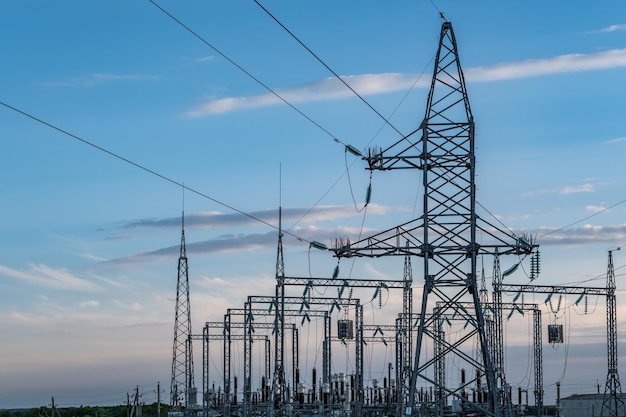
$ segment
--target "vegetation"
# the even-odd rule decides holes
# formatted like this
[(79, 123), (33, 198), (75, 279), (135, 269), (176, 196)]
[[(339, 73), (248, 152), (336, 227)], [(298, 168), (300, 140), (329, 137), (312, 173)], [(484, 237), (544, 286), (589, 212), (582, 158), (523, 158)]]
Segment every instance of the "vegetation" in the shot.
[[(125, 405), (119, 405), (117, 406), (84, 406), (68, 408), (58, 408), (52, 409), (49, 407), (44, 407), (27, 409), (5, 410), (0, 410), (0, 417), (130, 417), (132, 412), (132, 407)], [(158, 414), (158, 404), (156, 403), (142, 405), (140, 416), (145, 417), (156, 417)], [(161, 416), (166, 417), (168, 410), (168, 406), (161, 403), (160, 410)]]

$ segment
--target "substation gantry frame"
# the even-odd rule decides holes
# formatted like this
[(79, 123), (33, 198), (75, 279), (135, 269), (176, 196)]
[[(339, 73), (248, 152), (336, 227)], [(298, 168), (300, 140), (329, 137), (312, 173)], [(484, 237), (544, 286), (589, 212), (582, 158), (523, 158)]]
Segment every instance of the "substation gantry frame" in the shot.
[[(225, 400), (226, 394), (217, 393), (211, 388), (210, 377), (210, 341), (224, 342), (227, 337), (232, 341), (244, 341), (244, 334), (239, 335), (235, 334), (226, 335), (223, 329), (223, 322), (206, 322), (203, 331), (203, 335), (192, 335), (192, 340), (198, 340), (202, 341), (203, 347), (203, 363), (202, 374), (203, 404), (204, 416), (208, 417), (208, 412), (210, 408), (217, 409), (221, 402)], [(269, 353), (270, 343), (270, 338), (266, 335), (253, 335), (249, 336), (254, 340), (265, 342), (265, 346), (266, 370), (265, 375), (269, 375), (270, 351)], [(218, 328), (222, 330), (219, 334), (210, 334), (210, 328)]]
[[(626, 416), (626, 408), (624, 404), (618, 370), (617, 341), (617, 319), (615, 290), (616, 286), (613, 262), (613, 250), (608, 250), (608, 259), (606, 287), (587, 287), (544, 285), (533, 285), (499, 284), (500, 292), (508, 292), (542, 294), (549, 294), (549, 298), (553, 294), (586, 296), (590, 295), (605, 296), (607, 309), (606, 325), (607, 329), (607, 360), (608, 370), (600, 416)], [(535, 387), (536, 394), (543, 389), (543, 384)]]
[[(399, 318), (396, 324), (388, 325), (369, 325), (363, 324), (363, 308), (358, 298), (324, 297), (313, 297), (305, 295), (301, 297), (284, 297), (283, 301), (286, 306), (300, 305), (300, 310), (283, 310), (285, 318), (293, 315), (302, 317), (301, 325), (312, 316), (324, 317), (325, 321), (324, 325), (322, 386), (326, 387), (325, 391), (333, 382), (331, 378), (331, 357), (332, 353), (331, 342), (340, 342), (345, 345), (346, 337), (332, 336), (331, 329), (330, 316), (328, 311), (311, 309), (311, 305), (325, 305), (331, 307), (330, 313), (335, 307), (339, 309), (349, 307), (354, 308), (356, 334), (354, 347), (355, 351), (355, 372), (350, 386), (352, 395), (349, 401), (353, 415), (360, 415), (364, 406), (365, 390), (363, 382), (363, 349), (365, 344), (381, 342), (385, 344), (394, 343), (397, 350), (407, 332), (400, 331), (402, 322)], [(256, 314), (269, 315), (276, 304), (276, 298), (266, 296), (249, 296), (244, 310), (228, 310), (232, 312), (237, 311), (249, 318), (246, 323), (253, 322), (252, 316)], [(391, 377), (389, 377), (389, 386), (383, 388), (385, 401), (377, 408), (389, 411), (389, 406), (396, 397), (391, 389)], [(293, 372), (294, 379), (293, 384), (294, 389), (300, 386), (299, 373), (295, 362)], [(269, 305), (270, 309), (251, 309), (254, 303)], [(396, 362), (396, 380), (400, 379), (401, 362)], [(288, 395), (283, 400), (282, 408), (290, 403), (291, 399)], [(317, 391), (317, 380), (312, 383), (312, 392)], [(333, 402), (328, 401), (329, 413), (332, 413)], [(309, 286), (305, 290), (305, 294), (309, 292), (313, 284), (309, 282)], [(294, 358), (298, 357), (297, 351), (291, 353)], [(369, 332), (372, 336), (366, 336)], [(248, 406), (246, 410), (252, 410)], [(244, 312), (249, 308), (248, 313)], [(372, 286), (368, 283), (367, 287)], [(244, 381), (250, 378), (246, 377)], [(346, 285), (345, 281), (342, 285)]]
[[(231, 393), (231, 351), (232, 333), (233, 329), (243, 329), (243, 335), (242, 340), (245, 341), (246, 335), (246, 331), (249, 327), (247, 323), (243, 322), (233, 322), (231, 313), (224, 314), (224, 322), (222, 323), (222, 327), (225, 337), (224, 336), (223, 355), (223, 379), (225, 400), (223, 406), (223, 413), (227, 416), (231, 415), (231, 403), (230, 399)], [(256, 327), (260, 329), (273, 330), (273, 324), (269, 323), (258, 323)], [(291, 329), (295, 331), (295, 324), (292, 324)], [(232, 394), (236, 396), (236, 389)]]
[[(274, 377), (272, 381), (272, 395), (274, 407), (274, 414), (278, 417), (283, 416), (284, 403), (287, 399), (279, 394), (285, 392), (284, 351), (285, 300), (285, 286), (305, 286), (305, 294), (315, 286), (330, 287), (337, 287), (339, 291), (339, 297), (333, 300), (341, 300), (341, 294), (347, 288), (384, 288), (388, 289), (399, 288), (403, 290), (403, 308), (400, 319), (406, 326), (401, 334), (401, 344), (404, 348), (402, 369), (402, 379), (406, 381), (410, 379), (411, 362), (412, 332), (410, 321), (412, 314), (412, 274), (410, 256), (405, 257), (403, 280), (384, 280), (345, 278), (338, 278), (338, 266), (332, 278), (296, 277), (285, 276), (285, 271), (282, 238), (282, 208), (279, 206), (279, 227), (277, 251), (275, 296), (273, 300), (275, 304), (275, 327), (274, 332), (275, 338)], [(356, 365), (357, 369), (355, 374), (358, 395), (355, 404), (355, 415), (361, 415), (363, 383), (362, 343), (356, 343), (357, 355)], [(361, 323), (356, 323), (356, 329), (357, 335), (362, 332)], [(404, 404), (408, 396), (408, 388), (401, 398)]]
[[(273, 316), (272, 310), (276, 303), (276, 298), (267, 296), (250, 296), (242, 309), (229, 308), (223, 322), (207, 322), (202, 336), (194, 336), (194, 340), (203, 338), (205, 342), (204, 352), (203, 389), (206, 398), (209, 384), (208, 369), (208, 340), (222, 340), (224, 344), (223, 364), (224, 368), (224, 394), (223, 411), (226, 415), (231, 412), (231, 383), (230, 344), (232, 340), (244, 340), (244, 378), (243, 399), (241, 403), (241, 409), (242, 415), (250, 415), (252, 409), (251, 392), (251, 364), (252, 359), (251, 344), (252, 340), (259, 340), (259, 336), (255, 334), (255, 328), (275, 331), (274, 323), (254, 323), (254, 316)], [(311, 316), (324, 318), (323, 363), (323, 372), (322, 381), (326, 384), (330, 384), (330, 342), (334, 340), (341, 341), (341, 338), (332, 339), (331, 332), (330, 312), (321, 310), (311, 310), (309, 305), (322, 305), (342, 307), (353, 307), (355, 311), (356, 333), (355, 354), (358, 373), (362, 375), (363, 361), (362, 348), (363, 344), (362, 321), (363, 310), (359, 300), (355, 298), (305, 297), (284, 297), (285, 305), (300, 305), (300, 310), (282, 310), (285, 317), (302, 317), (302, 323)], [(298, 362), (298, 331), (294, 323), (290, 323), (293, 336), (292, 349), (294, 384), (298, 383), (297, 374)], [(270, 359), (269, 354), (269, 343), (266, 342), (266, 374), (269, 378)], [(221, 329), (222, 335), (209, 335), (209, 328), (216, 328)], [(253, 308), (254, 303), (268, 305), (270, 309), (257, 309)], [(265, 409), (269, 409), (275, 405), (276, 398), (272, 398), (269, 407), (266, 403)], [(243, 335), (236, 335), (232, 334), (233, 329), (242, 329)], [(243, 321), (232, 321), (233, 316), (244, 316)], [(363, 388), (357, 385), (353, 388), (358, 392), (362, 392)], [(285, 395), (283, 407), (289, 402), (289, 396)], [(381, 338), (372, 338), (372, 340), (381, 340)], [(266, 396), (269, 400), (269, 391)]]
[[(250, 415), (252, 408), (252, 345), (255, 329), (254, 316), (271, 316), (274, 314), (267, 310), (261, 309), (254, 309), (251, 302), (246, 302), (243, 309), (228, 308), (229, 314), (237, 316), (238, 315), (244, 316), (244, 374), (243, 378), (244, 382), (243, 390), (242, 411), (242, 415), (246, 416)], [(298, 378), (299, 366), (299, 332), (296, 326), (292, 322), (292, 359), (294, 388), (295, 383)], [(323, 318), (325, 323), (324, 328), (325, 331), (324, 340), (327, 339), (326, 333), (329, 331), (330, 319), (326, 311), (312, 311), (309, 315)], [(298, 310), (283, 310), (287, 317), (301, 316), (302, 312)], [(273, 324), (264, 327), (274, 329)], [(269, 367), (269, 358), (267, 358), (266, 366)], [(270, 396), (268, 391), (267, 400), (269, 400)], [(266, 374), (268, 378), (270, 374)], [(267, 388), (264, 385), (263, 389)]]
[[(363, 319), (363, 309), (358, 299), (350, 299), (315, 297), (306, 297), (283, 297), (282, 317), (295, 316), (301, 316), (303, 325), (305, 320), (310, 320), (309, 316), (316, 316), (324, 318), (323, 362), (322, 383), (330, 383), (331, 347), (330, 349), (331, 331), (330, 314), (326, 311), (310, 309), (310, 305), (322, 305), (342, 307), (351, 306), (355, 307), (355, 320), (357, 325), (357, 341), (363, 337), (358, 328)], [(251, 309), (253, 304), (270, 304), (270, 310), (256, 310), (263, 315), (272, 315), (271, 310), (277, 305), (276, 298), (264, 296), (249, 296), (244, 309), (250, 309), (246, 315), (246, 321), (250, 326), (254, 318)], [(273, 395), (273, 403), (277, 408), (289, 402), (289, 396), (286, 387), (281, 396)], [(294, 379), (292, 389), (296, 390), (299, 382), (297, 378), (297, 363), (298, 353), (296, 349), (292, 353), (293, 375)], [(357, 342), (355, 346), (355, 358), (357, 369), (363, 368), (362, 344)], [(243, 380), (248, 382), (243, 389), (250, 388), (250, 367), (246, 366), (247, 377)], [(300, 305), (300, 310), (285, 310), (284, 305)], [(275, 326), (273, 330), (276, 336)], [(243, 349), (249, 349), (246, 345)], [(244, 396), (244, 402), (248, 397)]]

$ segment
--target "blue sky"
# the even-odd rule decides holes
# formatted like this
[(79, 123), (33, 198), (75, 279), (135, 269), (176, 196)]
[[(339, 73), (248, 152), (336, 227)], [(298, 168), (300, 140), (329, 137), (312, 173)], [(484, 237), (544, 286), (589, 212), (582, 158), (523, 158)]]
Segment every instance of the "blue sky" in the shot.
[[(342, 84), (254, 2), (157, 2), (205, 41), (188, 32), (149, 1), (22, 1), (0, 5), (1, 47), (4, 59), (0, 113), (3, 149), (0, 155), (2, 254), (0, 258), (0, 407), (45, 406), (53, 395), (60, 405), (121, 403), (137, 384), (148, 402), (155, 401), (157, 380), (168, 391), (181, 213), (184, 205), (194, 328), (199, 332), (204, 322), (221, 320), (227, 308), (242, 306), (246, 295), (272, 295), (276, 248), (277, 206), (283, 204), (283, 226), (291, 232), (284, 240), (287, 275), (329, 277), (337, 262), (330, 254), (314, 251), (296, 237), (328, 243), (337, 236), (358, 237), (405, 222), (419, 215), (419, 173), (373, 173), (372, 201), (365, 214), (361, 210), (370, 179), (364, 163), (351, 155), (333, 137), (360, 150), (394, 143), (400, 136)], [(454, 26), (476, 126), (478, 201), (510, 229), (536, 234), (543, 254), (540, 284), (604, 285), (608, 248), (626, 245), (626, 123), (624, 119), (626, 87), (626, 4), (616, 1), (599, 5), (588, 2), (343, 1), (269, 1), (262, 4), (402, 133), (409, 133), (422, 121), (443, 12)], [(603, 300), (589, 300), (588, 315), (570, 299), (555, 320), (566, 326), (568, 346), (544, 346), (547, 402), (562, 375), (562, 394), (589, 392), (606, 378)], [(527, 384), (527, 361), (512, 360), (527, 355), (527, 318), (512, 318), (507, 339), (509, 383)], [(401, 259), (342, 262), (342, 275), (392, 278), (403, 272)], [(399, 309), (366, 308), (369, 321), (382, 323)], [(618, 291), (619, 354), (624, 355), (624, 301)], [(614, 252), (619, 290), (626, 253)], [(85, 140), (158, 174), (154, 174), (77, 140)], [(419, 293), (421, 263), (414, 259), (415, 288)], [(303, 114), (275, 98), (263, 85), (278, 93)], [(524, 273), (515, 273), (510, 282), (527, 283)], [(543, 295), (534, 299), (546, 309)], [(515, 261), (502, 259), (503, 269)]]

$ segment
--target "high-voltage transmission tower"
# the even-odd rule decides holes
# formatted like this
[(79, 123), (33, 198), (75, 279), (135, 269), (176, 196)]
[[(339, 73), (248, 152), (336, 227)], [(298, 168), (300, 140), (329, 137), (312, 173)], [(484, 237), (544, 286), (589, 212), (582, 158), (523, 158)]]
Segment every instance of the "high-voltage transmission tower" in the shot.
[[(624, 405), (624, 401), (622, 397), (622, 391), (618, 371), (617, 335), (616, 301), (615, 294), (616, 286), (613, 262), (612, 250), (608, 250), (608, 256), (607, 279), (607, 335), (608, 359), (608, 370), (602, 406), (601, 416), (624, 416), (626, 411)], [(621, 249), (618, 246), (617, 250)]]
[(178, 263), (178, 271), (175, 313), (174, 334), (171, 378), (170, 405), (174, 410), (180, 410), (181, 406), (188, 408), (196, 403), (193, 370), (192, 337), (190, 300), (188, 268), (188, 262), (186, 254), (184, 227), (184, 214), (183, 212), (180, 252)]
[[(370, 150), (365, 158), (371, 170), (417, 169), (422, 171), (423, 191), (423, 214), (418, 218), (361, 240), (333, 248), (337, 257), (418, 256), (424, 258), (423, 267), (424, 285), (420, 309), (409, 399), (405, 413), (411, 415), (430, 413), (442, 416), (450, 398), (477, 414), (499, 416), (504, 413), (498, 400), (495, 372), (485, 330), (485, 321), (480, 303), (477, 279), (477, 258), (484, 255), (530, 254), (536, 246), (528, 239), (503, 230), (476, 215), (474, 132), (474, 124), (458, 54), (456, 41), (451, 23), (445, 20), (442, 25), (432, 81), (427, 101), (426, 113), (420, 128), (422, 135), (417, 142), (411, 140), (411, 134), (383, 150)], [(448, 387), (438, 373), (440, 364), (449, 358), (458, 368), (475, 369), (466, 383)], [(480, 381), (486, 382), (487, 402), (483, 404), (467, 401), (466, 390)], [(438, 396), (432, 404), (420, 403), (416, 397), (418, 384), (431, 385)], [(458, 324), (452, 338), (442, 323), (453, 316)], [(477, 359), (473, 353), (475, 339), (480, 347), (480, 354)], [(471, 300), (472, 309), (463, 308), (462, 300)], [(477, 236), (479, 232), (481, 237), (480, 245)]]

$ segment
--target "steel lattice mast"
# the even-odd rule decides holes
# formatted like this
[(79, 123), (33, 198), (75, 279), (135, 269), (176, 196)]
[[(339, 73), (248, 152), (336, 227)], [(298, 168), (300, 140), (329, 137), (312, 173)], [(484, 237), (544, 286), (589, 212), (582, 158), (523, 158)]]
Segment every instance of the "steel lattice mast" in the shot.
[[(434, 406), (436, 414), (442, 413), (438, 406), (445, 406), (448, 398), (464, 401), (462, 387), (446, 386), (442, 380), (442, 359), (454, 356), (453, 360), (459, 368), (476, 368), (475, 379), (467, 384), (480, 380), (486, 380), (489, 397), (486, 404), (464, 402), (479, 414), (500, 415), (498, 392), (492, 358), (486, 338), (485, 322), (479, 296), (479, 286), (477, 282), (477, 258), (482, 255), (507, 254), (530, 254), (535, 246), (528, 240), (499, 229), (476, 215), (474, 133), (474, 124), (451, 22), (443, 21), (425, 116), (420, 128), (422, 135), (418, 143), (413, 143), (408, 135), (384, 150), (370, 151), (366, 158), (370, 170), (417, 169), (423, 171), (423, 215), (416, 219), (356, 242), (336, 247), (335, 254), (339, 257), (363, 256), (367, 257), (416, 255), (424, 259), (423, 275), (425, 280), (419, 316), (419, 323), (407, 414), (421, 413), (416, 397), (418, 383), (430, 384), (445, 397), (439, 403), (424, 405), (424, 409)], [(451, 342), (447, 337), (451, 332), (441, 328), (442, 320), (452, 315), (466, 323), (455, 334), (455, 341)], [(472, 342), (477, 339), (480, 350), (479, 358), (474, 358)], [(473, 310), (458, 306), (460, 301), (471, 299)], [(478, 230), (487, 242), (479, 245), (476, 240)], [(435, 348), (435, 357), (428, 359), (428, 349)], [(439, 305), (434, 314), (428, 314), (435, 304)], [(406, 247), (399, 244), (404, 238), (407, 242)]]
[(284, 319), (285, 309), (285, 272), (282, 239), (283, 235), (282, 228), (282, 207), (279, 207), (279, 224), (276, 269), (275, 304), (274, 333), (275, 337), (274, 350), (275, 348), (274, 364), (274, 375), (272, 379), (272, 402), (276, 412), (280, 416), (285, 396), (285, 381), (284, 358), (284, 333), (285, 323)]
[(413, 301), (412, 286), (413, 282), (412, 273), (411, 257), (407, 254), (404, 260), (403, 310), (401, 320), (401, 342), (402, 348), (400, 351), (401, 355), (400, 372), (400, 394), (398, 403), (399, 407), (398, 415), (401, 415), (405, 406), (409, 403), (409, 389), (411, 380), (412, 366), (413, 330)]
[(181, 405), (187, 407), (196, 402), (191, 398), (192, 388), (194, 388), (193, 366), (191, 318), (189, 291), (188, 260), (187, 261), (184, 228), (184, 211), (182, 217), (182, 227), (180, 251), (178, 263), (178, 272), (176, 302), (175, 312), (174, 335), (172, 363), (171, 377), (170, 404), (175, 410), (179, 410)]
[(504, 336), (502, 298), (502, 282), (503, 276), (501, 272), (499, 257), (497, 250), (494, 259), (492, 280), (493, 286), (493, 331), (491, 347), (491, 351), (497, 387), (498, 387), (498, 400), (501, 408), (505, 415), (510, 415), (512, 401), (510, 397), (505, 375), (504, 362)]
[(607, 279), (607, 335), (608, 361), (608, 370), (602, 406), (601, 416), (625, 416), (625, 410), (618, 370), (617, 337), (616, 302), (615, 292), (616, 286), (613, 262), (612, 250), (608, 250), (608, 256)]

